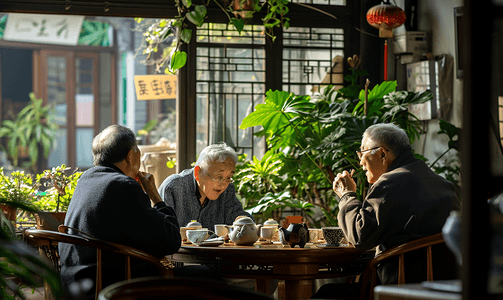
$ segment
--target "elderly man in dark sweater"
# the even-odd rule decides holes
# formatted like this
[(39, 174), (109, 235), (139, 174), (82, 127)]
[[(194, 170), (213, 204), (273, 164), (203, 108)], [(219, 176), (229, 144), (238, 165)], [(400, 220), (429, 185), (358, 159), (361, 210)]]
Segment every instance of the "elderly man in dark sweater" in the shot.
[[(393, 124), (382, 123), (370, 126), (364, 133), (361, 145), (362, 150), (357, 152), (362, 167), (371, 186), (363, 203), (357, 198), (355, 182), (347, 171), (338, 174), (334, 181), (333, 189), (340, 198), (338, 221), (348, 241), (358, 249), (367, 250), (376, 247), (376, 255), (390, 247), (433, 234), (440, 233), (445, 222), (451, 211), (460, 209), (460, 203), (452, 183), (435, 173), (421, 160), (415, 158), (411, 150), (410, 143), (405, 131)], [(326, 284), (312, 298), (337, 299), (358, 299), (360, 289), (358, 285), (336, 284)], [(378, 267), (378, 275), (382, 284), (390, 284), (397, 283), (397, 263), (393, 260)]]
[[(143, 250), (160, 258), (178, 251), (181, 245), (180, 229), (174, 210), (163, 202), (156, 189), (154, 177), (150, 174), (139, 171), (141, 153), (137, 146), (134, 133), (128, 128), (118, 125), (112, 125), (101, 132), (93, 139), (92, 150), (95, 167), (88, 170), (80, 177), (66, 215), (64, 224), (102, 240), (127, 245)], [(96, 250), (86, 247), (64, 243), (59, 243), (62, 284), (67, 288), (72, 283), (87, 278), (94, 280), (96, 273)], [(104, 286), (124, 280), (124, 256), (110, 253), (103, 253), (103, 270)], [(159, 275), (154, 267), (138, 261), (133, 261), (131, 274), (135, 277)], [(202, 266), (194, 266), (174, 270), (176, 276), (183, 276), (208, 273), (210, 269)], [(86, 296), (89, 299), (94, 299), (94, 288), (90, 288)]]

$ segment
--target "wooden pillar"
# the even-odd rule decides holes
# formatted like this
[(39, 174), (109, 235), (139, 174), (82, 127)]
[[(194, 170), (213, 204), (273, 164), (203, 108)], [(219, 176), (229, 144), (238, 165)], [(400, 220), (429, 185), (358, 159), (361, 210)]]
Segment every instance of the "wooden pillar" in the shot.
[(190, 23), (188, 27), (193, 30), (190, 44), (183, 44), (179, 50), (187, 52), (187, 62), (185, 66), (178, 71), (178, 92), (176, 102), (176, 122), (177, 126), (176, 143), (176, 155), (177, 163), (176, 168), (177, 174), (185, 169), (190, 168), (196, 157), (196, 70), (196, 27)]
[[(491, 239), (488, 206), (488, 192), (495, 181), (495, 177), (490, 172), (489, 166), (490, 162), (489, 131), (491, 88), (493, 88), (490, 75), (485, 83), (486, 88), (480, 88), (480, 74), (491, 74), (490, 52), (492, 39), (487, 37), (493, 33), (492, 23), (494, 16), (491, 1), (487, 0), (480, 1), (464, 0), (464, 7), (465, 15), (462, 32), (467, 37), (465, 47), (463, 60), (465, 69), (463, 73), (464, 78), (463, 89), (463, 109), (461, 145), (462, 213), (463, 234), (462, 249), (463, 262), (461, 277), (463, 285), (463, 299), (489, 299), (487, 293), (487, 275), (489, 264), (489, 247)], [(489, 238), (480, 239), (482, 233), (488, 234)]]

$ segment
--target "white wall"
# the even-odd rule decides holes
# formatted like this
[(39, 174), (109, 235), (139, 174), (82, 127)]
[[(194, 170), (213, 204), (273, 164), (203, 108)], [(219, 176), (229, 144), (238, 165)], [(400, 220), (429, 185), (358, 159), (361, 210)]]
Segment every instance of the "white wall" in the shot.
[[(434, 56), (448, 54), (452, 56), (454, 60), (453, 71), (453, 101), (452, 114), (450, 118), (445, 120), (461, 128), (462, 120), (462, 80), (456, 79), (456, 46), (454, 25), (454, 7), (463, 6), (463, 0), (418, 0), (418, 31), (423, 31), (427, 33), (429, 49)], [(431, 163), (447, 149), (447, 139), (437, 135), (440, 128), (438, 120), (425, 121), (426, 133), (422, 135), (420, 139), (414, 143), (413, 148), (419, 153), (425, 156)], [(404, 9), (404, 0), (396, 0), (396, 5)], [(404, 32), (405, 28), (402, 26), (394, 30), (395, 34)], [(450, 154), (455, 155), (455, 151), (451, 150)]]

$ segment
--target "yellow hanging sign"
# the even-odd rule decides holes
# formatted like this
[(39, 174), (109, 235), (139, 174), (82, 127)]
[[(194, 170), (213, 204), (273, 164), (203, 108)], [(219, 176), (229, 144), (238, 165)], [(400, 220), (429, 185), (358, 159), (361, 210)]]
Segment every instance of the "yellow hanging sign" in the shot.
[(134, 77), (137, 100), (155, 100), (176, 99), (177, 81), (177, 75), (136, 75)]

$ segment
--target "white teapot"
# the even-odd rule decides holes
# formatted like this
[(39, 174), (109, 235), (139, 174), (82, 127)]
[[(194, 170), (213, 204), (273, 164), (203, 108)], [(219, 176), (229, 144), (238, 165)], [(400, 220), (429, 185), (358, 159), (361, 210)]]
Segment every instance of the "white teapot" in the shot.
[(233, 222), (233, 230), (229, 233), (229, 237), (232, 242), (237, 245), (253, 245), (259, 238), (257, 231), (257, 227), (254, 221), (249, 217), (242, 217)]

